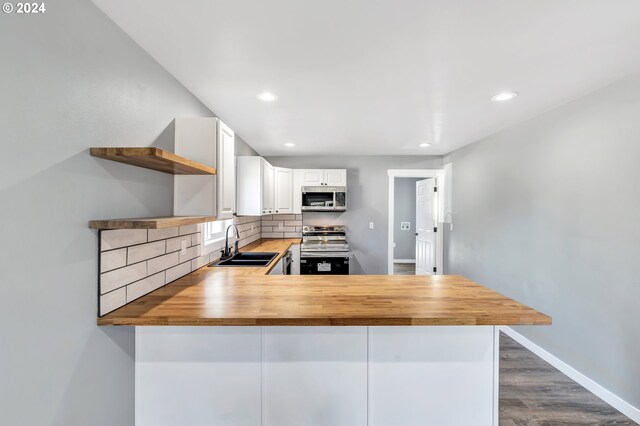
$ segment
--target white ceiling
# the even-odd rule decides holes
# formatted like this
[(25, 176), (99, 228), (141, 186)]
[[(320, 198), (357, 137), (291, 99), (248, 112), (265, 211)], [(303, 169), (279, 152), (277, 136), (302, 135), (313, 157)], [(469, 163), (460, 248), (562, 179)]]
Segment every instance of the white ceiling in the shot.
[[(312, 0), (93, 0), (96, 4), (185, 86), (262, 155), (349, 154), (443, 154), (584, 95), (640, 69), (640, 3), (636, 0), (458, 0)], [(491, 96), (505, 89), (521, 93), (519, 98), (501, 105), (490, 101)], [(270, 105), (256, 99), (256, 93), (270, 90), (280, 98)], [(418, 148), (423, 141), (433, 143), (430, 148)], [(282, 146), (288, 142), (297, 144), (293, 149)]]

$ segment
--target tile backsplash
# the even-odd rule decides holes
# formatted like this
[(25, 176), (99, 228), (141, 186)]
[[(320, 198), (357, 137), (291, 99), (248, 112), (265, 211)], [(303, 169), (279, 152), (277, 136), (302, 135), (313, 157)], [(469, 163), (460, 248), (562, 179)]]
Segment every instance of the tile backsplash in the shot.
[(302, 236), (302, 214), (276, 214), (274, 215), (266, 215), (262, 216), (262, 238), (298, 238)]
[[(141, 230), (134, 229), (108, 230), (100, 232), (99, 316), (104, 315), (134, 300), (218, 259), (225, 241), (217, 241), (204, 245), (202, 232), (204, 224), (159, 229)], [(242, 247), (261, 238), (262, 232), (262, 219), (259, 215), (250, 217), (235, 217), (234, 222), (238, 228), (240, 235), (239, 246)], [(230, 232), (230, 244), (235, 241)], [(187, 247), (185, 253), (180, 252), (183, 246)]]

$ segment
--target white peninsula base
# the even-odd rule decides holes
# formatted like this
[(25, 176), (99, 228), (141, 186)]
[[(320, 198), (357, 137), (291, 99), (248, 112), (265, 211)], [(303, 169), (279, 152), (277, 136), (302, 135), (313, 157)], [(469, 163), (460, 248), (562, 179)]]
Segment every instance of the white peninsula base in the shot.
[(160, 326), (156, 327), (136, 327), (136, 426), (214, 426), (390, 426), (460, 425), (493, 426), (498, 425), (498, 343), (497, 326), (303, 327), (224, 327)]

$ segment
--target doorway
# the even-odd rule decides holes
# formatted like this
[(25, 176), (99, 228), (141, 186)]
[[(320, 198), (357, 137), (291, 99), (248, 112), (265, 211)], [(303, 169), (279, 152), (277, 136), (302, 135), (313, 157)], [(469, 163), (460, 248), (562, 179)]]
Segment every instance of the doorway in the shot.
[(439, 194), (437, 190), (438, 186), (443, 180), (442, 172), (438, 170), (388, 170), (389, 182), (389, 221), (388, 244), (388, 275), (433, 275), (442, 273), (443, 257), (442, 232), (438, 233), (439, 223)]

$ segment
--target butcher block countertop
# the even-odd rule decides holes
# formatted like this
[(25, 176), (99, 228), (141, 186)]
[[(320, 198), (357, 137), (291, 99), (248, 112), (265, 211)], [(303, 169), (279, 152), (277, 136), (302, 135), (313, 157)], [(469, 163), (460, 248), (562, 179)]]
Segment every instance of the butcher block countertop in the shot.
[(247, 246), (240, 251), (276, 251), (281, 254), (267, 267), (204, 267), (127, 305), (98, 319), (98, 325), (151, 326), (165, 325), (254, 326), (363, 326), (490, 325), (551, 325), (550, 317), (461, 276), (450, 275), (426, 276), (352, 275), (347, 276), (307, 275), (267, 275), (271, 268), (297, 239), (267, 240), (263, 239)]

